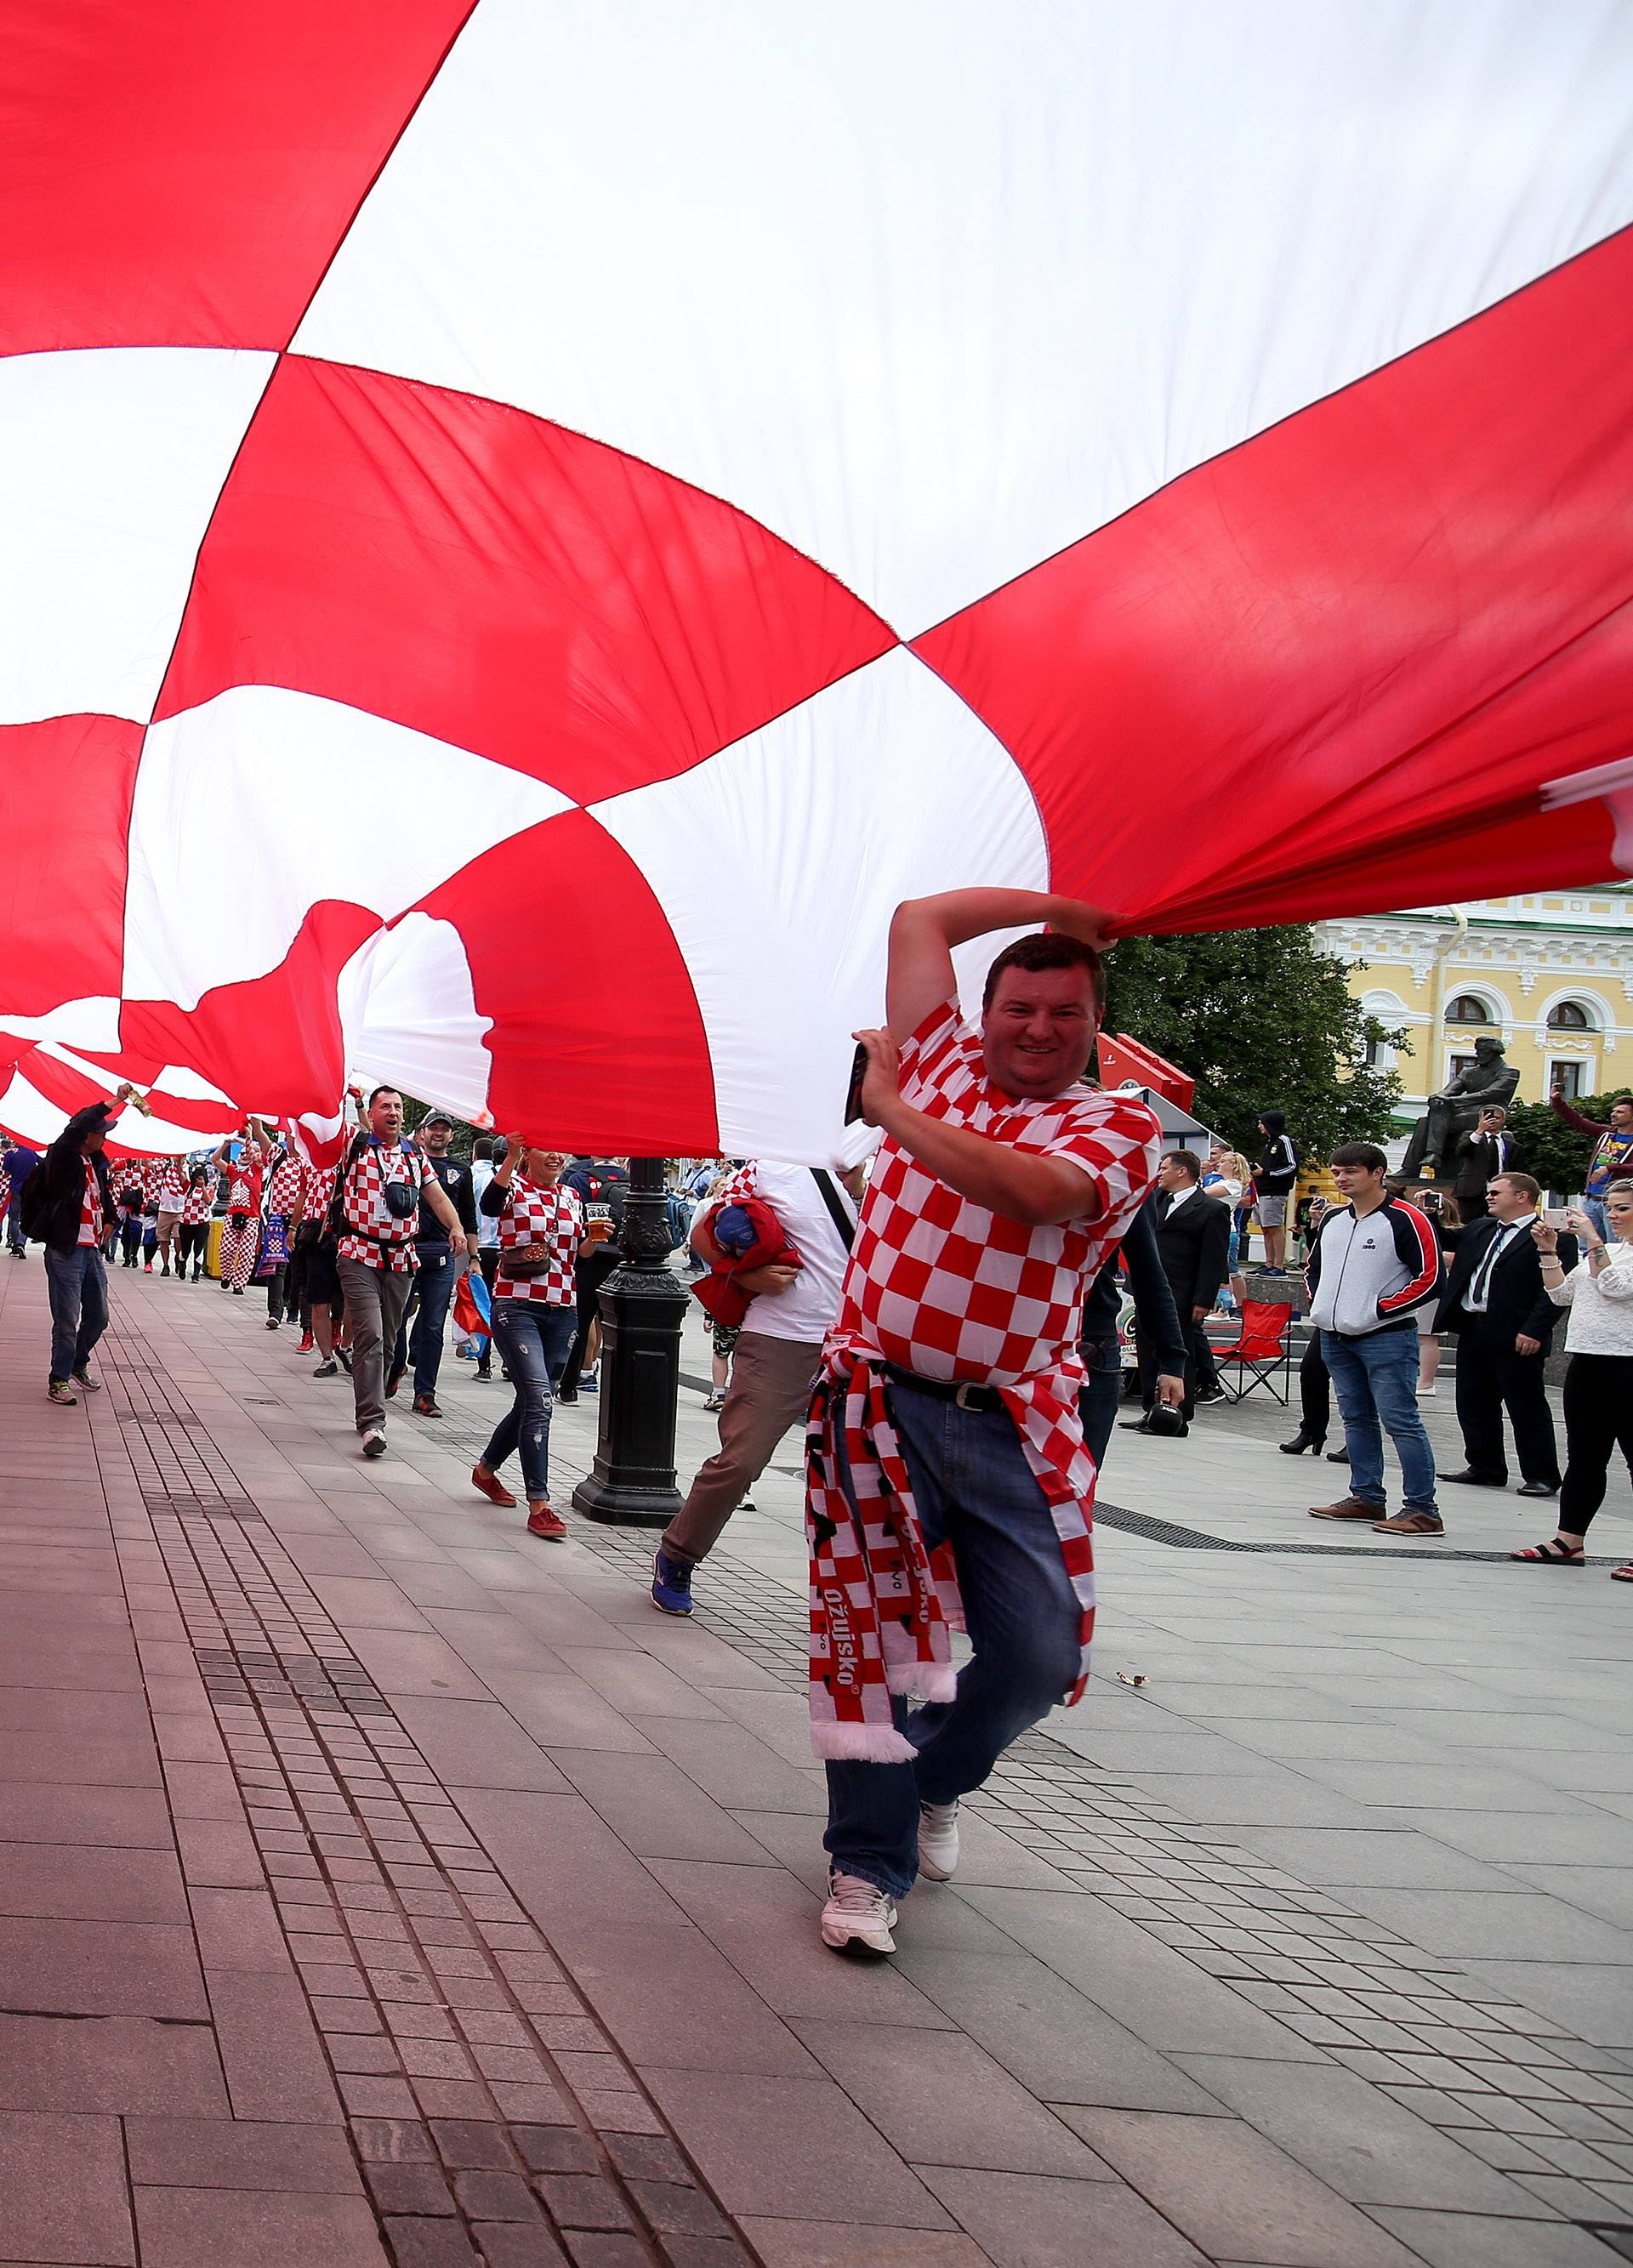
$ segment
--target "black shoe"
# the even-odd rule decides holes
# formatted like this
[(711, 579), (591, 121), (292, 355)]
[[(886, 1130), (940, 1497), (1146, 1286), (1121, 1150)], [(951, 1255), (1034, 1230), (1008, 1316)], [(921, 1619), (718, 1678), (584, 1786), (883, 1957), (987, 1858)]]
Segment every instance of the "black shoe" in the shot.
[(1139, 1419), (1121, 1420), (1119, 1425), (1120, 1430), (1133, 1430), (1149, 1433), (1152, 1430), (1148, 1417), (1142, 1417)]
[(1198, 1388), (1193, 1398), (1194, 1404), (1199, 1406), (1229, 1399), (1222, 1385), (1205, 1389)]
[(336, 1359), (330, 1359), (322, 1362), (314, 1369), (312, 1375), (315, 1378), (324, 1378), (338, 1374), (339, 1366)]
[(432, 1395), (416, 1395), (413, 1400), (412, 1413), (421, 1418), (440, 1418), (445, 1415)]
[(570, 1406), (578, 1404), (579, 1396), (576, 1389), (569, 1391), (558, 1388), (554, 1398), (557, 1403)]
[(351, 1356), (348, 1350), (336, 1349), (336, 1359), (344, 1371), (350, 1376), (352, 1370)]
[(473, 1377), (478, 1381), (486, 1383), (492, 1382), (491, 1366), (477, 1365), (473, 1371)]
[(384, 1388), (384, 1394), (388, 1399), (395, 1397), (399, 1389), (403, 1373), (400, 1371), (387, 1377)]
[(1560, 1484), (1527, 1480), (1521, 1484), (1517, 1491), (1519, 1496), (1528, 1498), (1551, 1498), (1559, 1492)]
[(1482, 1474), (1467, 1468), (1461, 1471), (1446, 1474), (1440, 1476), (1449, 1483), (1498, 1489), (1506, 1489), (1506, 1475), (1496, 1476)]
[(1307, 1450), (1319, 1454), (1322, 1449), (1326, 1436), (1302, 1425), (1293, 1440), (1278, 1445), (1282, 1453), (1295, 1456)]
[(1349, 1461), (1347, 1447), (1326, 1454), (1326, 1462), (1336, 1464), (1347, 1464)]

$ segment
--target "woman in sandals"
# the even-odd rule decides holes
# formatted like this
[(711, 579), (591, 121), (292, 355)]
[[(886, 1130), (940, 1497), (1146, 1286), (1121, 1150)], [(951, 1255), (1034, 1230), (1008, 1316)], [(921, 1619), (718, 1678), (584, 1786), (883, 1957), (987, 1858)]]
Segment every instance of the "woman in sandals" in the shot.
[[(1567, 1275), (1557, 1256), (1557, 1231), (1539, 1220), (1532, 1231), (1539, 1249), (1544, 1292), (1555, 1304), (1570, 1309), (1565, 1345), (1570, 1357), (1563, 1393), (1567, 1462), (1560, 1498), (1560, 1526), (1554, 1539), (1510, 1556), (1530, 1564), (1582, 1565), (1586, 1531), (1604, 1499), (1610, 1457), (1618, 1446), (1633, 1472), (1633, 1180), (1611, 1183), (1603, 1199), (1610, 1241), (1601, 1241), (1594, 1220), (1583, 1210), (1570, 1209), (1567, 1224), (1579, 1240), (1583, 1257)], [(1612, 1580), (1633, 1582), (1633, 1563), (1615, 1568)]]
[(492, 1337), (516, 1392), (512, 1407), (501, 1419), (471, 1477), (477, 1489), (496, 1505), (513, 1507), (516, 1501), (498, 1477), (499, 1469), (518, 1446), (528, 1509), (528, 1529), (536, 1535), (559, 1540), (569, 1531), (548, 1502), (548, 1445), (555, 1386), (565, 1365), (577, 1326), (576, 1262), (580, 1254), (601, 1248), (587, 1233), (586, 1213), (576, 1192), (559, 1184), (565, 1155), (528, 1145), (520, 1134), (508, 1138), (506, 1155), (481, 1194), (480, 1211), (499, 1222), (499, 1255), (491, 1295)]

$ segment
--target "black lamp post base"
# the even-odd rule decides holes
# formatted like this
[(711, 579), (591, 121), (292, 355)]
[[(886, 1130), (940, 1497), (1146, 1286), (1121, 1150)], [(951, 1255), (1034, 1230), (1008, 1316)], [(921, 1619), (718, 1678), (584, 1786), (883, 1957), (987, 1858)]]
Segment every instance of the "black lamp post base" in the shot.
[(670, 1270), (661, 1160), (633, 1159), (622, 1242), (626, 1258), (601, 1290), (602, 1348), (598, 1443), (591, 1474), (573, 1491), (574, 1509), (602, 1522), (662, 1528), (682, 1507), (674, 1459), (682, 1322), (690, 1302), (687, 1292)]

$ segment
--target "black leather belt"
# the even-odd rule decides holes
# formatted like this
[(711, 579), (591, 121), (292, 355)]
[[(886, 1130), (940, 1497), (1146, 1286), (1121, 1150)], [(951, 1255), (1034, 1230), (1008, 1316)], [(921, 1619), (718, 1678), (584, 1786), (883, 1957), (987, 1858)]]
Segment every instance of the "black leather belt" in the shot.
[(1001, 1395), (996, 1388), (972, 1381), (942, 1381), (925, 1377), (887, 1361), (883, 1367), (893, 1384), (920, 1391), (937, 1400), (953, 1403), (962, 1409), (983, 1410), (1001, 1408)]

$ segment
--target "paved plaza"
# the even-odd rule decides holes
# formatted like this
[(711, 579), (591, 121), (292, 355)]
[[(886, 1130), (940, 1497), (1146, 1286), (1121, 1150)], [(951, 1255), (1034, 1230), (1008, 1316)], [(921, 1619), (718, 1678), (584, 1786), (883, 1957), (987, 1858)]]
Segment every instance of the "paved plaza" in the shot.
[[(1291, 1423), (1271, 1407), (1206, 1410), (1186, 1443), (1116, 1434), (1103, 1486), (1097, 1668), (1088, 1700), (1022, 1741), (967, 1814), (959, 1878), (905, 1902), (894, 1964), (852, 1965), (816, 1942), (824, 1789), (804, 1727), (800, 1446), (793, 1437), (700, 1580), (693, 1624), (661, 1619), (644, 1595), (650, 1536), (571, 1520), (570, 1543), (542, 1543), (469, 1489), (469, 1468), (506, 1396), (447, 1355), (440, 1425), (393, 1413), (387, 1460), (358, 1459), (345, 1380), (320, 1383), (258, 1300), (115, 1271), (101, 1395), (70, 1411), (46, 1404), (44, 1278), (37, 1254), (0, 1272), (0, 2262), (115, 2268), (1607, 2268), (1633, 2256), (1633, 1595), (1606, 1575), (1633, 1547), (1633, 1499), (1619, 1473), (1585, 1572), (1511, 1567), (1506, 1552), (1550, 1531), (1549, 1507), (1487, 1491), (1445, 1490), (1446, 1540), (1409, 1546), (1311, 1523), (1305, 1507), (1343, 1492), (1339, 1469), (1275, 1454)], [(690, 1323), (683, 1366), (682, 1474), (707, 1454), (706, 1341)], [(589, 1395), (555, 1422), (557, 1502), (588, 1466), (598, 1412)], [(1456, 1462), (1449, 1391), (1427, 1406), (1442, 1462)]]

